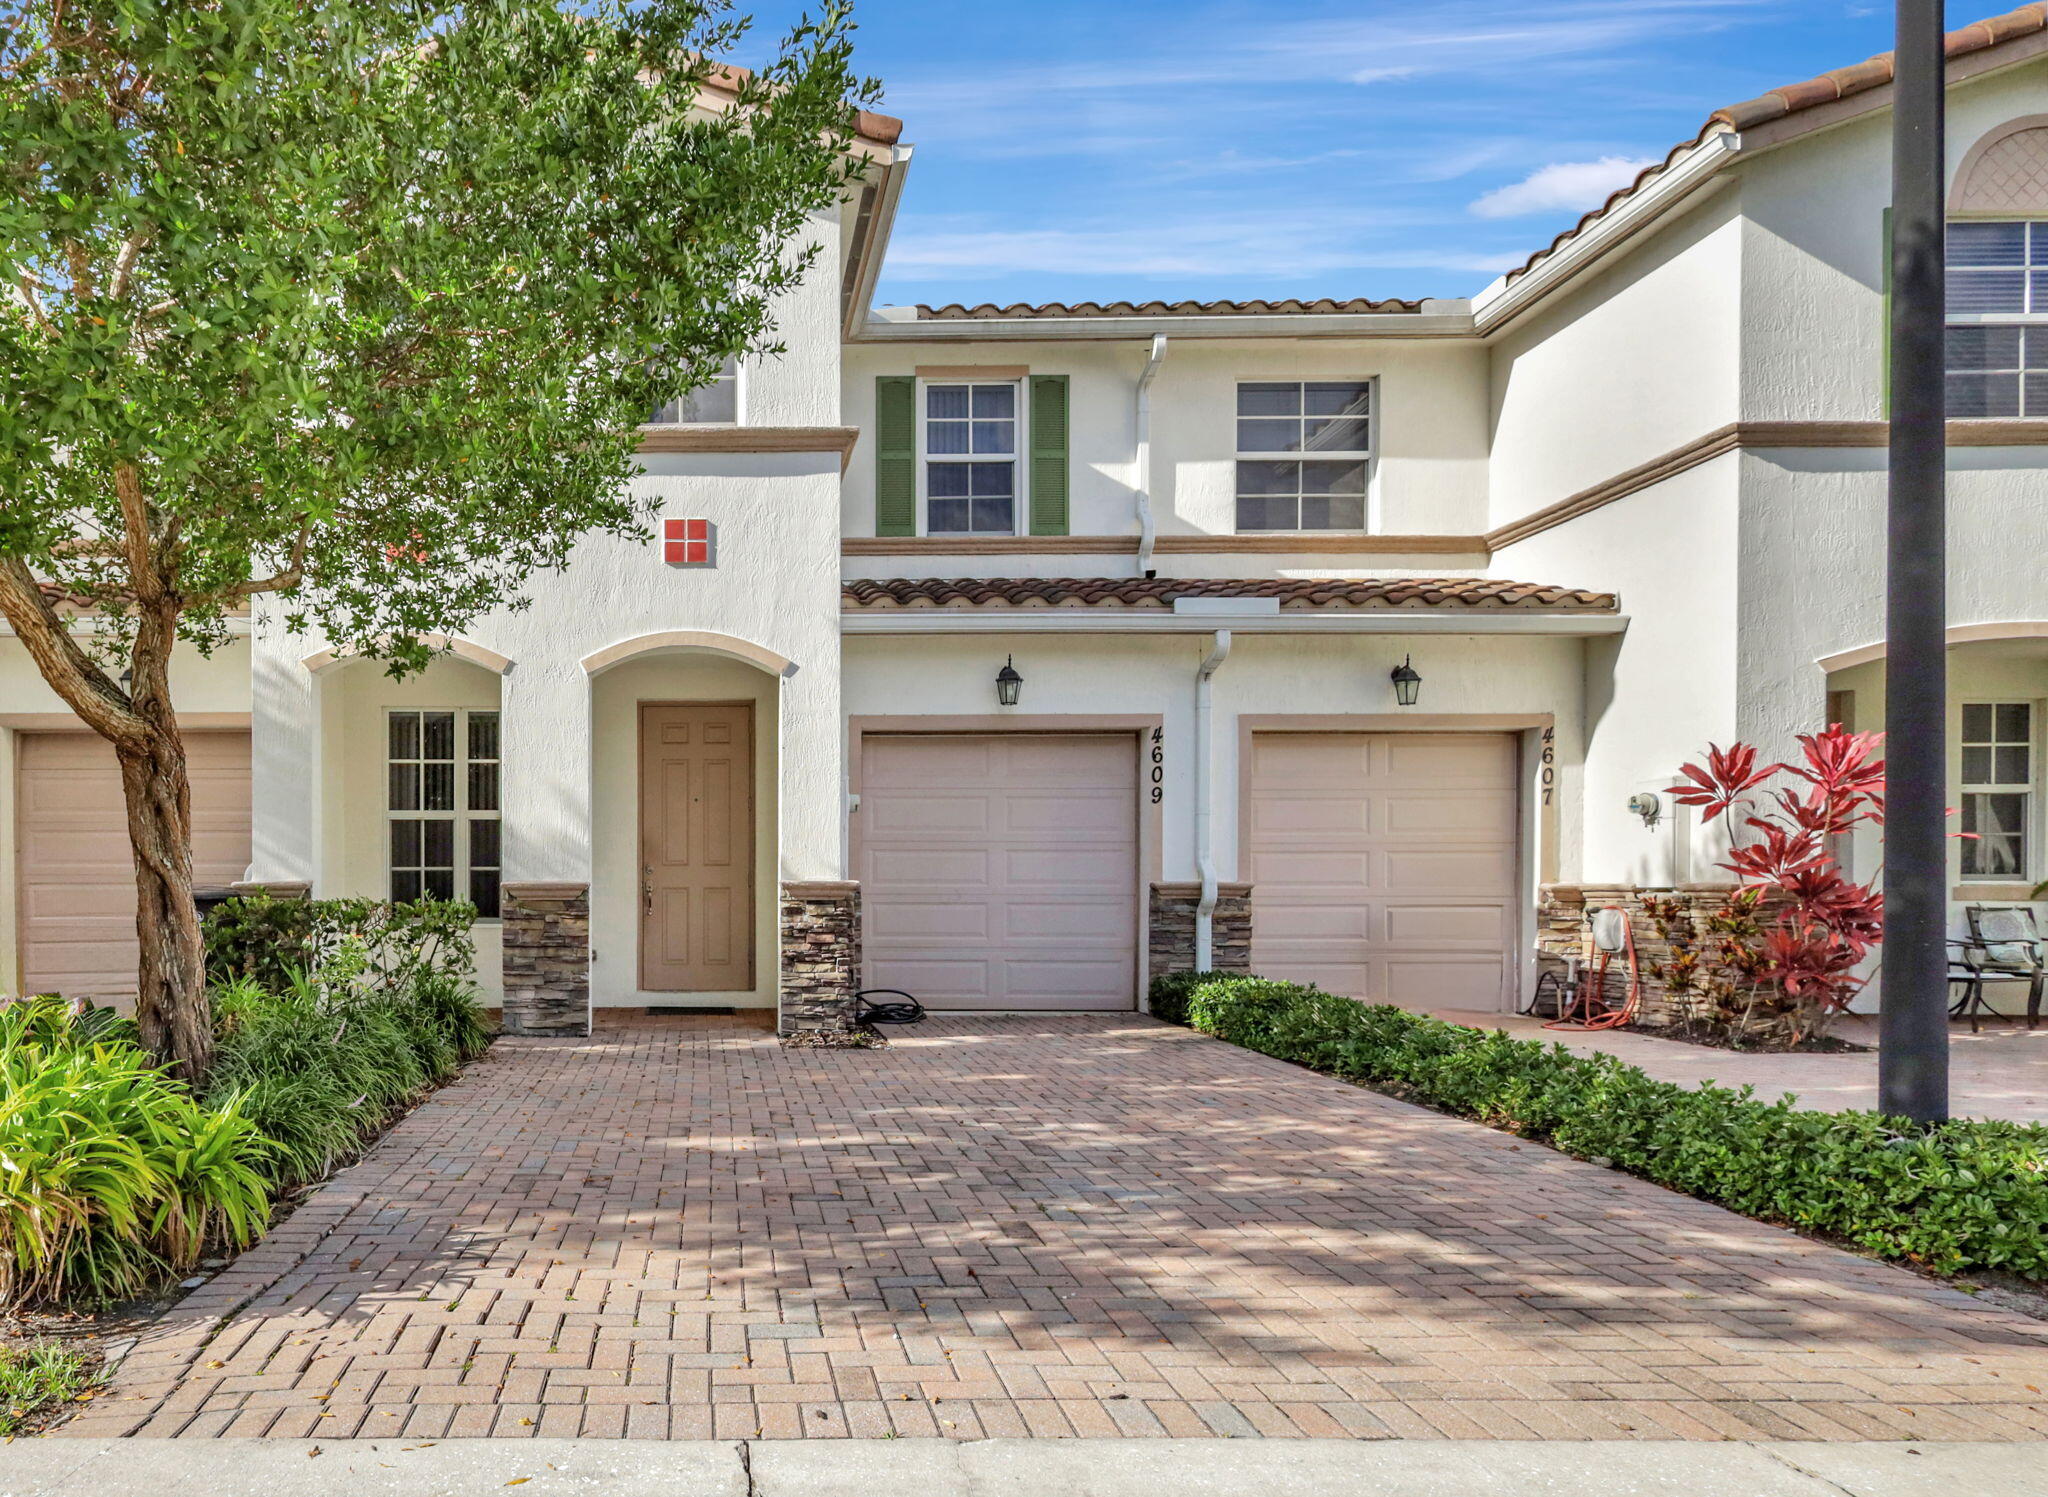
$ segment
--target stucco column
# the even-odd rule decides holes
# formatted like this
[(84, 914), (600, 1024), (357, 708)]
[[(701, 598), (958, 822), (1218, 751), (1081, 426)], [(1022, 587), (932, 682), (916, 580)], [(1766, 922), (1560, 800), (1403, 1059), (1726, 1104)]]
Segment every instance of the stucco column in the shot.
[(501, 710), (503, 882), (589, 883), (591, 878), (591, 716), (589, 679), (576, 659), (522, 658), (502, 677)]
[(781, 882), (843, 881), (850, 876), (846, 859), (846, 727), (841, 715), (839, 650), (836, 631), (817, 653), (790, 667), (780, 683), (778, 738), (778, 865)]
[(304, 661), (318, 646), (304, 637), (286, 632), (274, 605), (257, 605), (251, 649), (252, 821), (250, 883), (311, 888), (318, 882), (322, 786), (320, 681)]

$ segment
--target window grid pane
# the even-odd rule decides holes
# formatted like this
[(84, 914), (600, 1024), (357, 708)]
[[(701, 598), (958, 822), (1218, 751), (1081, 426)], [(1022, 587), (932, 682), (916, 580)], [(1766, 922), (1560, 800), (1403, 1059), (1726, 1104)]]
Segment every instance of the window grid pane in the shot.
[(390, 892), (395, 901), (468, 898), (483, 919), (500, 917), (500, 714), (494, 710), (393, 710), (387, 724)]
[(925, 522), (927, 534), (1015, 534), (1016, 496), (1018, 439), (1018, 388), (1013, 382), (928, 384), (925, 388), (924, 419)]
[[(1371, 381), (1241, 382), (1237, 388), (1236, 528), (1240, 531), (1356, 531), (1365, 529), (1372, 440)], [(1278, 454), (1301, 454), (1285, 460)]]
[(1965, 877), (2024, 881), (2031, 876), (2031, 826), (2033, 810), (2033, 706), (2029, 702), (1964, 703), (1961, 714), (1961, 766), (1963, 789), (1961, 808), (1961, 871)]

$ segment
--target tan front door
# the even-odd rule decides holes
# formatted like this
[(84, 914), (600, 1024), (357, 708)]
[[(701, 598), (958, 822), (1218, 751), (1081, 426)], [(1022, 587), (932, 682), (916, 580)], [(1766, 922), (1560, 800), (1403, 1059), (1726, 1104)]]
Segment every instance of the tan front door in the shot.
[(1131, 735), (1018, 735), (889, 735), (864, 738), (860, 812), (863, 939), (870, 984), (910, 991), (932, 1008), (980, 1010), (1126, 1010), (1134, 1007), (1137, 933), (1137, 756)]
[(1472, 733), (1265, 733), (1253, 735), (1247, 874), (1253, 885), (1253, 969), (1265, 976), (1315, 983), (1333, 992), (1406, 1005), (1499, 1010), (1508, 991), (1518, 898), (1516, 743), (1511, 735)]
[[(22, 733), (17, 740), (19, 908), (23, 990), (107, 999), (133, 999), (136, 974), (136, 885), (118, 769), (111, 747), (94, 733), (80, 732)], [(250, 737), (247, 731), (192, 731), (185, 738), (192, 802), (195, 883), (202, 888), (223, 886), (244, 878), (251, 855)]]
[(749, 704), (641, 704), (641, 902), (640, 987), (657, 992), (745, 992), (754, 987), (754, 812), (753, 707)]

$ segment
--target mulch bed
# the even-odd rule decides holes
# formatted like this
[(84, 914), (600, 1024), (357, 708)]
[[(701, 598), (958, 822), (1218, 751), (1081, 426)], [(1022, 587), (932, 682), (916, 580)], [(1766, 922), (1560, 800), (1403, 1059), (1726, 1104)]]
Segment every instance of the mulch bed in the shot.
[(1739, 1053), (1762, 1054), (1834, 1054), (1867, 1053), (1874, 1048), (1832, 1036), (1809, 1037), (1794, 1045), (1740, 1041), (1720, 1031), (1707, 1027), (1684, 1023), (1653, 1025), (1638, 1022), (1620, 1027), (1626, 1032)]

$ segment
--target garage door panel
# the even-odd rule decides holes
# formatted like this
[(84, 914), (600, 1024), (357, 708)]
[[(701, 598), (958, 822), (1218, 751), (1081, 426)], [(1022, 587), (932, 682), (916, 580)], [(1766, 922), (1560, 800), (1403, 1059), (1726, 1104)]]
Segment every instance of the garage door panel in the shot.
[[(118, 769), (110, 746), (93, 734), (24, 732), (17, 741), (16, 780), (18, 887), (23, 985), (27, 989), (106, 999), (132, 998), (136, 981), (135, 880)], [(189, 733), (185, 740), (192, 795), (194, 878), (200, 886), (220, 886), (243, 878), (250, 858), (249, 737), (245, 731)]]
[[(1136, 753), (1130, 736), (1022, 735), (876, 735), (864, 741), (861, 820), (864, 939), (869, 983), (912, 990), (934, 1009), (1127, 1009), (1133, 1006), (1136, 964)], [(927, 804), (981, 807), (972, 823), (956, 816), (936, 833)]]
[(1253, 886), (1255, 969), (1378, 1001), (1498, 1009), (1504, 996), (1519, 907), (1514, 742), (1505, 734), (1255, 734), (1247, 865)]

